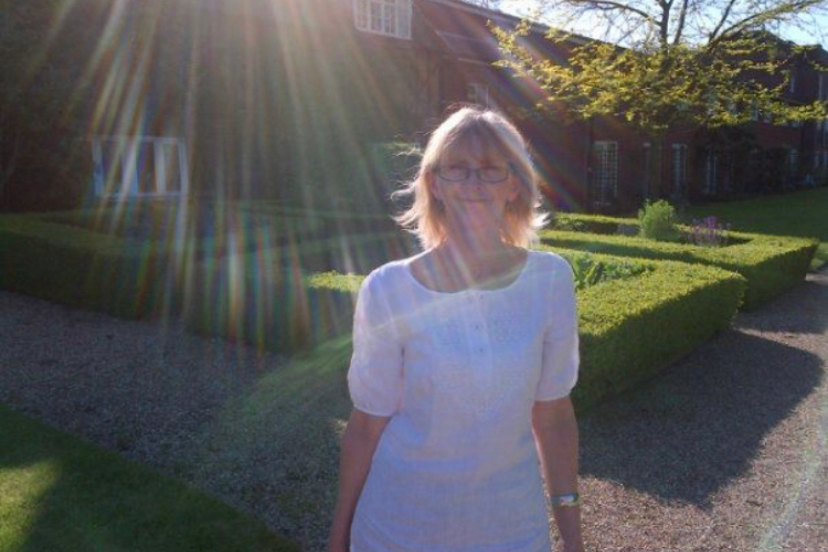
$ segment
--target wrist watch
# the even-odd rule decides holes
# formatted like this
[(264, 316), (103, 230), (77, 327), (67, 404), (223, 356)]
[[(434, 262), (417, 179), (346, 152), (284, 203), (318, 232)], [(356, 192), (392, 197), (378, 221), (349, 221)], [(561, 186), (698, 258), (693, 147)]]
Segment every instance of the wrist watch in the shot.
[(551, 498), (551, 503), (553, 507), (572, 507), (579, 506), (581, 503), (580, 495), (576, 492), (567, 494), (553, 495)]

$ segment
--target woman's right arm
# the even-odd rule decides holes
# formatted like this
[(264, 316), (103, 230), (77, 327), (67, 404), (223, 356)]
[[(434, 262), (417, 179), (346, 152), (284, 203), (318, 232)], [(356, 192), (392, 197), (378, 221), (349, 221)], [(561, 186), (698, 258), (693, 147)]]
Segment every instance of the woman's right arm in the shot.
[(350, 545), (350, 529), (357, 502), (368, 474), (377, 443), (391, 417), (375, 416), (353, 409), (342, 439), (339, 470), (339, 491), (329, 538), (328, 552), (348, 552)]

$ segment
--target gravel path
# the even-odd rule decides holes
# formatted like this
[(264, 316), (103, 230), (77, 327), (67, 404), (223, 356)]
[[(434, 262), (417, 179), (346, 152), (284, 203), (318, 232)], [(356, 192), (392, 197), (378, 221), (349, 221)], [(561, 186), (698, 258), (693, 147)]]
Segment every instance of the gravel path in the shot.
[[(634, 393), (626, 394), (581, 417), (583, 515), (588, 549), (605, 552), (637, 551), (767, 551), (828, 552), (828, 378), (824, 377), (828, 351), (828, 271), (823, 271), (759, 312), (738, 315), (734, 328), (707, 343)], [(339, 378), (330, 375), (347, 364), (347, 347), (335, 344), (324, 354), (304, 363), (184, 332), (180, 325), (148, 321), (126, 321), (0, 291), (0, 402), (187, 481), (264, 520), (272, 528), (298, 540), (309, 551), (322, 550), (334, 496), (338, 440), (350, 404)]]

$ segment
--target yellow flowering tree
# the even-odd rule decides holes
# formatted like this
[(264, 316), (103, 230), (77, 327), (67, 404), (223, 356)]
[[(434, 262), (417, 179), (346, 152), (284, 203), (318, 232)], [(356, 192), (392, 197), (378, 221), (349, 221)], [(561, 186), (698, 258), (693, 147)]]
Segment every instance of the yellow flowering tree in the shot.
[[(615, 116), (651, 136), (658, 145), (667, 129), (684, 126), (717, 129), (737, 126), (760, 117), (782, 124), (825, 118), (825, 102), (800, 103), (787, 100), (784, 93), (789, 89), (795, 63), (810, 63), (819, 70), (828, 69), (818, 62), (819, 46), (799, 46), (781, 39), (771, 31), (784, 22), (817, 29), (812, 17), (828, 3), (824, 0), (650, 0), (644, 3), (627, 0), (542, 0), (535, 15), (549, 24), (545, 39), (556, 43), (568, 53), (566, 63), (537, 56), (538, 48), (526, 47), (533, 24), (527, 19), (510, 31), (492, 27), (505, 57), (498, 65), (512, 69), (517, 76), (532, 78), (546, 93), (536, 108), (564, 113), (583, 120), (598, 116)], [(599, 39), (583, 40), (559, 29), (571, 28), (576, 19), (588, 17)]]

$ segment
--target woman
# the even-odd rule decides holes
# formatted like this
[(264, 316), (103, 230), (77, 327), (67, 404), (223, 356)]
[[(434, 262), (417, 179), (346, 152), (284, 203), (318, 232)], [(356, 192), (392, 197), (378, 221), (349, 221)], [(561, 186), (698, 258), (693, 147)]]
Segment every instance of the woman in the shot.
[(577, 476), (578, 432), (569, 394), (576, 381), (579, 358), (573, 280), (570, 266), (556, 254), (527, 250), (544, 218), (537, 212), (539, 196), (525, 143), (513, 125), (494, 112), (465, 108), (451, 115), (431, 136), (417, 177), (406, 190), (415, 197), (412, 207), (396, 220), (416, 234), (426, 251), (411, 258), (388, 263), (371, 272), (360, 288), (354, 320), (354, 348), (348, 379), (354, 408), (342, 441), (339, 493), (329, 540), (329, 552), (548, 552), (550, 548), (547, 508), (540, 471), (546, 483), (565, 552), (582, 552)]

